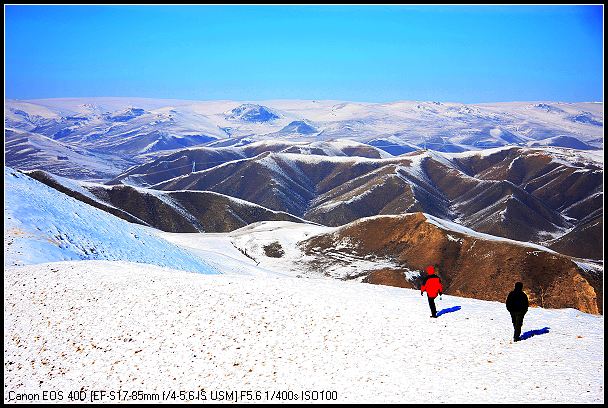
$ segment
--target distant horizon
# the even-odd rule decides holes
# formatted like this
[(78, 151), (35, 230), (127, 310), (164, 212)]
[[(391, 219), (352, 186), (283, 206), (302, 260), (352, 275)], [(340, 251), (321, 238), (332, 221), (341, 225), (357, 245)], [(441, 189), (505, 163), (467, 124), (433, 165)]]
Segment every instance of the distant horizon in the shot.
[(432, 100), (410, 99), (399, 99), (384, 101), (368, 101), (358, 100), (332, 99), (285, 98), (247, 99), (201, 99), (179, 98), (157, 97), (125, 96), (67, 96), (61, 97), (27, 98), (28, 99), (16, 98), (5, 98), (5, 100), (28, 101), (59, 100), (98, 99), (136, 99), (178, 101), (207, 102), (261, 102), (284, 101), (295, 101), (344, 102), (371, 104), (387, 104), (403, 102), (438, 102), (444, 104), (462, 104), (467, 105), (488, 104), (511, 103), (533, 103), (544, 102), (573, 104), (580, 103), (603, 103), (603, 101), (590, 100), (570, 101), (545, 99), (531, 100), (511, 100), (472, 102), (463, 102), (452, 100)]
[(565, 6), (401, 6), (395, 5), (373, 6), (270, 6), (231, 5), (227, 6), (137, 6), (5, 5), (5, 98), (25, 100), (58, 98), (69, 94), (76, 98), (116, 95), (138, 95), (143, 98), (159, 99), (158, 95), (181, 100), (334, 100), (379, 103), (402, 100), (429, 101), (461, 101), (466, 104), (524, 101), (603, 101), (603, 5)]

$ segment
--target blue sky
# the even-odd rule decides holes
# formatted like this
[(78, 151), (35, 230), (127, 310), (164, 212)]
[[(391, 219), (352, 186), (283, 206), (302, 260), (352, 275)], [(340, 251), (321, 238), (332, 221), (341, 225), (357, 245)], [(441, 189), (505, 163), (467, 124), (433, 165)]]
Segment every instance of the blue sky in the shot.
[(5, 97), (21, 99), (90, 96), (132, 96), (161, 98), (254, 100), (273, 99), (327, 99), (360, 101), (429, 100), (472, 103), (477, 102), (548, 100), (561, 101), (603, 101), (603, 10), (601, 6), (314, 6), (15, 6), (5, 6)]

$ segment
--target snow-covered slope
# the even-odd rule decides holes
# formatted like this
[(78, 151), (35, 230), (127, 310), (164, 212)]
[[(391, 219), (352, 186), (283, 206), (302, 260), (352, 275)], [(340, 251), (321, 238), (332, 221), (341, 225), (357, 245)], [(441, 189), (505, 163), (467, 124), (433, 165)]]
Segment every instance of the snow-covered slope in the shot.
[(251, 275), (292, 276), (321, 277), (320, 271), (312, 271), (304, 262), (307, 257), (296, 245), (300, 242), (317, 234), (335, 230), (329, 227), (284, 221), (264, 221), (251, 224), (229, 233), (159, 233), (161, 237), (193, 252), (224, 271), (237, 274)]
[(336, 228), (285, 221), (261, 221), (238, 229), (229, 233), (181, 234), (162, 232), (161, 236), (167, 240), (185, 248), (213, 262), (220, 262), (223, 267), (240, 274), (253, 274), (260, 273), (294, 277), (298, 276), (315, 277), (323, 277), (323, 271), (313, 270), (306, 262), (312, 260), (298, 247), (298, 243), (316, 235), (333, 231)]
[(54, 174), (80, 179), (108, 179), (127, 168), (133, 166), (137, 162), (110, 154), (95, 153), (81, 147), (63, 143), (40, 134), (12, 129), (5, 129), (5, 164), (17, 169), (24, 170), (44, 169)]
[(157, 236), (151, 228), (129, 223), (59, 192), (29, 177), (5, 166), (4, 237), (4, 247), (5, 265), (24, 265), (67, 260), (118, 260), (143, 263), (202, 273), (218, 273), (201, 258)]
[(123, 262), (83, 261), (5, 268), (4, 370), (5, 402), (19, 393), (39, 393), (43, 390), (61, 390), (66, 399), (69, 391), (82, 390), (88, 398), (93, 390), (127, 390), (127, 398), (180, 403), (179, 390), (193, 397), (217, 398), (219, 391), (236, 391), (240, 402), (259, 391), (260, 402), (271, 400), (273, 392), (284, 391), (301, 402), (305, 390), (331, 392), (332, 401), (347, 403), (604, 403), (604, 346), (603, 317), (584, 314), (572, 309), (554, 310), (531, 308), (524, 319), (523, 341), (512, 343), (512, 323), (503, 303), (473, 300), (444, 295), (438, 302), (439, 319), (430, 319), (427, 301), (414, 290), (321, 279), (266, 278), (231, 275), (200, 275)]

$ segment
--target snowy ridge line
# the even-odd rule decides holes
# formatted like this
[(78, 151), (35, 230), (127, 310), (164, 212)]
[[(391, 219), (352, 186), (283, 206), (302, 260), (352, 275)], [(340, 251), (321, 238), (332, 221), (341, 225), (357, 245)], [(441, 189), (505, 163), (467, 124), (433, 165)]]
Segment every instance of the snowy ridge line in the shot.
[[(427, 149), (422, 149), (396, 156), (381, 158), (370, 158), (359, 156), (339, 156), (293, 153), (286, 153), (282, 151), (276, 152), (263, 152), (256, 156), (248, 157), (227, 161), (222, 160), (218, 161), (204, 162), (204, 165), (212, 165), (216, 164), (221, 165), (194, 172), (197, 173), (219, 167), (222, 165), (250, 159), (254, 160), (261, 155), (267, 153), (271, 155), (283, 155), (295, 161), (313, 163), (317, 163), (321, 161), (340, 162), (346, 162), (369, 161), (369, 162), (398, 160), (404, 159), (409, 160), (417, 157), (421, 160), (425, 158), (431, 158), (449, 167), (460, 170), (456, 163), (452, 160), (455, 158), (468, 157), (477, 155), (481, 156), (485, 156), (505, 150), (516, 149), (521, 149), (535, 151), (540, 153), (545, 152), (552, 153), (548, 149), (546, 150), (515, 145), (508, 145), (490, 149), (471, 150), (466, 152), (456, 153), (440, 153)], [(130, 176), (142, 176), (164, 173), (184, 168), (191, 167), (191, 164), (158, 171), (141, 173), (137, 173), (127, 174)], [(584, 151), (579, 151), (584, 155), (595, 163), (603, 165), (603, 161), (599, 161), (596, 157)], [(307, 146), (316, 147), (315, 144), (321, 144), (325, 142), (289, 142), (295, 145), (300, 144)], [(212, 151), (216, 148), (200, 147), (192, 147), (185, 150), (207, 150)], [(263, 145), (267, 142), (261, 141), (237, 148), (242, 150), (248, 146), (257, 145)], [(557, 161), (572, 168), (573, 163), (565, 161), (566, 162)], [(229, 148), (223, 147), (216, 150), (234, 151)], [(139, 166), (135, 165), (121, 174), (126, 174), (132, 169)], [(360, 143), (359, 146), (379, 147), (376, 146)], [(398, 147), (403, 145), (386, 145), (382, 147), (394, 146)], [(330, 143), (342, 141), (341, 139), (336, 139)], [(559, 151), (554, 153), (563, 155), (565, 153)], [(166, 181), (189, 175), (186, 174)], [(282, 142), (278, 141), (273, 144), (282, 144)]]
[[(252, 160), (264, 154), (269, 152), (264, 152), (257, 156), (248, 158), (238, 159), (232, 160), (227, 162), (223, 161), (224, 162), (219, 162), (220, 164), (216, 166), (202, 170), (192, 172), (163, 181), (150, 186), (152, 188), (153, 188), (161, 184), (167, 183), (171, 181), (177, 180), (188, 177), (194, 174), (199, 174), (207, 172), (239, 162), (247, 161), (248, 160)], [(148, 173), (140, 174), (141, 175), (145, 175)]]
[(425, 150), (413, 152), (404, 155), (405, 157), (410, 156), (419, 155), (423, 158), (432, 159), (439, 163), (444, 165), (447, 167), (454, 168), (462, 172), (461, 168), (448, 153), (444, 153), (440, 152), (430, 149), (425, 149)]
[[(327, 161), (335, 163), (344, 163), (362, 161), (360, 162), (381, 163), (385, 163), (390, 164), (394, 162), (396, 164), (404, 161), (409, 161), (407, 157), (401, 157), (381, 158), (375, 159), (356, 156), (334, 156), (312, 155), (305, 155), (294, 153), (271, 152), (267, 151), (252, 157), (232, 160), (227, 162), (223, 161), (217, 166), (175, 177), (150, 186), (153, 188), (162, 184), (188, 177), (193, 174), (200, 174), (221, 168), (235, 163), (248, 161), (255, 162), (259, 162), (263, 165), (262, 160), (280, 158), (286, 161), (304, 162), (310, 164), (317, 164), (320, 162)], [(147, 175), (145, 173), (137, 175)]]
[[(596, 150), (590, 151), (571, 148), (553, 146), (547, 147), (535, 147), (516, 145), (507, 145), (498, 147), (485, 149), (473, 150), (468, 149), (467, 151), (457, 153), (441, 152), (441, 155), (454, 158), (462, 158), (474, 156), (488, 156), (505, 150), (516, 149), (520, 149), (527, 152), (534, 152), (540, 154), (548, 154), (553, 157), (557, 156), (561, 159), (565, 157), (585, 159), (592, 161), (594, 163), (603, 165), (603, 156), (602, 151)], [(574, 163), (567, 161), (561, 164), (566, 164), (572, 167)]]
[[(225, 198), (241, 206), (254, 207), (259, 208), (274, 214), (286, 214), (307, 224), (320, 225), (283, 211), (276, 211), (252, 202), (228, 195), (208, 190), (158, 190), (150, 188), (129, 185), (125, 187), (132, 188), (139, 192), (151, 195), (159, 199), (176, 210), (186, 218), (198, 229), (200, 225), (196, 219), (174, 200), (170, 198), (170, 194), (175, 193), (200, 193), (212, 195)], [(108, 190), (110, 190), (116, 187), (102, 184), (86, 182), (89, 185)], [(106, 201), (100, 201), (94, 196), (99, 203), (106, 204)], [(124, 212), (108, 203), (107, 205)], [(244, 225), (248, 223), (243, 221)], [(235, 214), (236, 217), (240, 218)], [(145, 225), (150, 225), (146, 223)]]
[(547, 153), (552, 157), (554, 161), (561, 164), (565, 164), (571, 167), (575, 167), (572, 160), (580, 160), (587, 164), (590, 162), (593, 164), (599, 165), (603, 168), (603, 150), (580, 150), (572, 148), (569, 148), (554, 146), (542, 148), (528, 148), (539, 153), (540, 154)]
[[(283, 158), (270, 154), (269, 154), (257, 161), (259, 164), (269, 169), (278, 175), (277, 180), (278, 184), (289, 190), (289, 187), (285, 186), (284, 181), (296, 185), (302, 189), (307, 191), (311, 191), (309, 187), (304, 184), (308, 179), (304, 173), (291, 161), (282, 159)], [(300, 178), (296, 177), (295, 178), (289, 175), (284, 171), (283, 166), (287, 166), (298, 175), (300, 176)], [(303, 204), (302, 199), (299, 195), (295, 197), (300, 198), (299, 202)], [(293, 199), (289, 201), (293, 204)], [(279, 179), (280, 176), (283, 180)]]
[(148, 189), (142, 189), (135, 187), (138, 191), (155, 197), (167, 205), (172, 208), (185, 219), (189, 221), (190, 223), (197, 231), (202, 233), (205, 232), (204, 227), (201, 223), (180, 204), (174, 200), (167, 194), (163, 192), (158, 190)]
[[(25, 154), (24, 150), (14, 151), (17, 147), (22, 149), (26, 147), (30, 150), (27, 156), (12, 164), (24, 170), (44, 169), (48, 167), (71, 167), (81, 173), (101, 173), (110, 175), (122, 170), (117, 163), (124, 164), (130, 160), (118, 157), (111, 157), (106, 153), (94, 151), (57, 140), (43, 134), (21, 129), (5, 127), (5, 139), (8, 133), (12, 133), (10, 141), (5, 140), (5, 163), (11, 163), (14, 155)], [(56, 156), (67, 156), (68, 160), (57, 160)]]
[[(571, 258), (571, 257), (564, 255), (545, 247), (537, 244), (500, 237), (479, 232), (456, 223), (435, 217), (427, 213), (421, 212), (428, 222), (442, 229), (462, 234), (474, 238), (482, 239), (488, 241), (497, 241), (510, 243), (515, 245), (527, 247), (557, 255), (565, 256)], [(359, 223), (367, 222), (369, 220), (385, 218), (401, 218), (417, 214), (416, 213), (408, 213), (392, 215), (378, 215), (360, 218), (346, 225), (335, 227), (336, 232), (342, 229), (348, 228)]]
[[(321, 205), (317, 205), (314, 211), (321, 212), (328, 212), (341, 205), (348, 205), (363, 199), (368, 195), (374, 192), (376, 189), (382, 186), (376, 185), (370, 188), (366, 188), (365, 186), (360, 187), (359, 190), (364, 189), (364, 191), (360, 193), (355, 194), (350, 198), (346, 200), (342, 199), (338, 200), (332, 199), (327, 203)], [(346, 194), (339, 196), (342, 197), (349, 193), (344, 193)], [(358, 190), (354, 190), (351, 194)]]
[[(319, 225), (311, 221), (308, 221), (287, 212), (273, 210), (258, 204), (232, 196), (208, 190), (189, 190), (185, 189), (177, 190), (158, 190), (150, 188), (135, 186), (126, 186), (143, 193), (152, 195), (160, 199), (164, 202), (165, 199), (168, 200), (167, 204), (173, 207), (180, 207), (175, 209), (185, 211), (186, 211), (171, 199), (167, 196), (173, 193), (203, 193), (226, 198), (240, 205), (249, 206), (263, 209), (275, 214), (287, 214), (295, 218), (301, 220), (303, 223)], [(105, 189), (111, 189), (115, 187), (101, 184), (89, 183), (90, 184)]]
[[(422, 168), (422, 162), (426, 159), (431, 158), (424, 152), (414, 152), (414, 154), (409, 154), (404, 156), (409, 162), (409, 166), (399, 165), (399, 169), (395, 170), (397, 171), (400, 169), (404, 171), (406, 174), (417, 177), (420, 181), (424, 181), (431, 185), (433, 185), (426, 172)], [(453, 168), (453, 165), (448, 166)]]
[(398, 163), (404, 160), (408, 160), (406, 156), (396, 156), (385, 158), (372, 158), (357, 156), (330, 156), (310, 154), (287, 153), (281, 152), (264, 152), (276, 156), (283, 157), (298, 162), (305, 162), (313, 164), (316, 164), (320, 162), (327, 161), (337, 163), (359, 162), (382, 163), (389, 163), (394, 162)]
[[(102, 184), (91, 182), (70, 179), (47, 172), (43, 170), (27, 170), (29, 171), (15, 170), (18, 172), (27, 175), (29, 178), (29, 173), (37, 171), (43, 171), (49, 178), (53, 179), (56, 183), (70, 191), (80, 194), (102, 206), (121, 213), (136, 220), (143, 225), (150, 227), (152, 227), (149, 223), (134, 215), (122, 209), (115, 206), (111, 203), (103, 200), (99, 198), (94, 194), (87, 190), (85, 186), (89, 186), (93, 188), (111, 189), (113, 187)], [(63, 193), (58, 190), (58, 192)], [(109, 212), (104, 209), (104, 211)]]
[[(414, 157), (404, 156), (409, 162), (409, 167), (406, 167), (400, 164), (395, 167), (395, 174), (402, 180), (408, 184), (411, 190), (414, 201), (419, 202), (415, 196), (415, 190), (422, 191), (440, 201), (449, 201), (441, 192), (434, 187), (434, 183), (429, 177), (427, 172), (422, 169), (422, 162), (428, 159), (433, 159), (432, 155), (427, 155), (426, 152), (421, 154), (415, 152)], [(444, 163), (443, 160), (439, 161), (439, 162), (454, 170), (460, 171), (455, 164), (448, 160)]]
[[(260, 208), (266, 210), (275, 214), (287, 214), (295, 218), (300, 220), (305, 223), (311, 224), (320, 225), (311, 221), (305, 220), (292, 214), (288, 213), (284, 211), (276, 211), (255, 203), (242, 199), (228, 195), (208, 190), (185, 190), (155, 190), (153, 191), (158, 191), (162, 194), (167, 194), (180, 192), (181, 193), (204, 193), (217, 196), (226, 198), (238, 204), (243, 205)], [(133, 187), (135, 188), (143, 190), (154, 190), (140, 187)]]
[[(521, 202), (514, 194), (510, 194), (481, 209), (477, 212), (469, 215), (467, 218), (475, 218), (475, 215), (481, 212), (485, 212), (508, 200), (512, 198), (516, 200), (521, 203)], [(472, 202), (479, 198), (475, 196), (467, 200), (462, 201), (454, 206), (458, 208), (466, 207)], [(494, 187), (504, 181), (491, 180), (482, 180), (486, 182), (482, 184), (484, 187), (489, 184), (490, 185), (488, 188)], [(515, 192), (517, 190), (517, 186), (507, 180), (503, 180), (512, 186), (516, 187)], [(466, 191), (463, 195), (467, 193)]]
[(574, 262), (580, 267), (587, 272), (591, 272), (599, 275), (599, 274), (603, 275), (603, 261), (601, 265), (600, 265), (597, 260), (589, 259), (583, 259), (577, 258), (577, 259), (572, 262)]
[[(159, 171), (142, 173), (133, 173), (126, 175), (129, 176), (139, 176), (146, 175), (157, 174), (170, 171), (177, 169), (189, 167), (191, 168), (193, 166), (191, 164), (187, 165), (174, 167), (173, 168)], [(127, 171), (122, 174), (128, 173), (128, 171)], [(133, 167), (137, 167), (139, 166), (135, 166)]]
[[(293, 160), (294, 161), (302, 161), (307, 162), (309, 158), (312, 159), (317, 159), (316, 162), (323, 161), (340, 162), (363, 161), (368, 161), (372, 162), (379, 161), (383, 161), (400, 160), (406, 157), (395, 156), (384, 158), (371, 158), (359, 156), (337, 156), (313, 154), (291, 153), (287, 153), (282, 151), (276, 152), (266, 151), (255, 156), (238, 159), (227, 162), (226, 161), (206, 162), (204, 164), (226, 164), (239, 161), (251, 159), (254, 160), (258, 158), (262, 155), (284, 156)], [(189, 167), (187, 166), (182, 166), (177, 168)], [(156, 174), (154, 173), (143, 173), (146, 174)], [(375, 146), (367, 145), (366, 146), (374, 147)], [(205, 171), (210, 169), (200, 170)], [(309, 160), (314, 162), (315, 160)], [(137, 175), (141, 175), (139, 172)], [(167, 171), (164, 170), (160, 172)]]
[(584, 201), (595, 198), (599, 196), (603, 196), (603, 191), (601, 192), (597, 192), (591, 195), (573, 203), (567, 207), (560, 211), (566, 211), (570, 209), (572, 207)]
[[(488, 216), (497, 212), (497, 207), (498, 207), (506, 203), (510, 200), (516, 201), (523, 205), (525, 205), (521, 200), (513, 195), (508, 195), (497, 201), (489, 206), (484, 208), (477, 212), (469, 215), (466, 217), (468, 225), (475, 225), (479, 222), (484, 221), (489, 219)], [(542, 219), (552, 226), (557, 232), (552, 233), (546, 230), (538, 230), (538, 234), (548, 235), (557, 238), (572, 230), (575, 227), (562, 227), (556, 224), (552, 221), (541, 215)], [(507, 209), (507, 208), (497, 213), (502, 217), (504, 217)], [(466, 207), (467, 203), (457, 206), (458, 209)], [(543, 242), (551, 241), (546, 239)], [(505, 218), (501, 218), (503, 222)]]
[[(218, 153), (230, 152), (234, 152), (238, 149), (241, 150), (246, 147), (252, 144), (248, 144), (243, 146), (232, 146), (214, 147), (210, 144), (223, 140), (224, 139), (218, 139), (218, 140), (197, 145), (173, 149), (169, 150), (165, 150), (162, 155), (155, 157), (155, 160), (159, 160), (159, 161), (179, 152), (187, 151), (191, 151), (195, 152), (199, 151), (220, 152)], [(149, 156), (150, 153), (140, 155), (143, 157)], [(187, 156), (181, 156), (182, 158)], [(175, 159), (174, 161), (179, 159)]]
[(537, 244), (505, 238), (479, 232), (450, 221), (443, 220), (426, 213), (422, 213), (432, 225), (433, 224), (442, 229), (446, 229), (451, 231), (456, 232), (476, 238), (492, 241), (498, 241), (505, 242), (521, 246), (533, 248), (557, 255), (562, 255), (557, 252), (543, 246)]
[[(561, 172), (564, 169), (559, 166), (555, 168), (546, 173), (541, 174), (536, 177), (533, 178), (526, 182), (521, 188), (525, 190), (531, 183), (533, 183), (539, 179), (542, 178), (548, 177), (549, 175), (553, 175), (553, 173)], [(553, 177), (551, 182), (553, 182), (558, 179)]]
[[(329, 198), (325, 196), (326, 193), (317, 197), (311, 201), (310, 205), (315, 207), (315, 211), (321, 211), (326, 212), (340, 205), (354, 202), (368, 194), (377, 188), (381, 187), (381, 184), (374, 185), (369, 189), (366, 182), (354, 190), (350, 190), (341, 194), (337, 197)], [(381, 177), (384, 182), (391, 178), (396, 177), (405, 182), (411, 189), (413, 184), (411, 180), (401, 175), (398, 170), (403, 167), (401, 164), (388, 164), (394, 166), (394, 172), (387, 172), (387, 167), (380, 167), (369, 172), (361, 175), (350, 180), (347, 183), (357, 184), (357, 181), (361, 179), (373, 177)], [(366, 190), (354, 196), (345, 201), (343, 198), (339, 200), (337, 199), (362, 189)]]
[[(61, 176), (42, 170), (16, 170), (16, 171), (30, 176), (30, 173), (33, 173), (37, 171), (41, 171), (49, 178), (58, 184), (68, 189), (81, 194), (86, 197), (96, 202), (100, 202), (99, 198), (82, 186), (85, 183), (92, 186), (101, 186), (98, 183), (86, 182), (71, 179)], [(113, 208), (117, 208), (110, 204), (106, 204)]]
[[(5, 125), (4, 130), (6, 131), (10, 131), (24, 136), (25, 138), (29, 134), (34, 134), (41, 137), (42, 138), (47, 139), (51, 141), (57, 142), (56, 140), (49, 137), (45, 135), (38, 133), (36, 133), (22, 129), (15, 128), (11, 127)], [(68, 147), (72, 148), (72, 145)]]
[[(174, 209), (190, 222), (195, 228), (201, 232), (205, 232), (202, 225), (186, 210), (177, 202), (169, 196), (173, 193), (199, 193), (212, 195), (228, 199), (238, 205), (242, 206), (259, 208), (274, 214), (286, 214), (306, 224), (320, 225), (314, 222), (309, 221), (284, 211), (276, 211), (252, 202), (228, 195), (207, 190), (158, 190), (150, 188), (128, 185), (127, 187), (132, 188), (141, 193), (151, 195), (157, 198)], [(95, 188), (99, 188), (107, 190), (111, 190), (118, 186), (111, 186), (103, 184), (88, 182), (79, 182)], [(95, 201), (113, 208), (131, 216), (131, 214), (99, 199), (96, 196), (89, 192)], [(151, 226), (147, 223), (142, 221), (147, 226)], [(240, 219), (237, 215), (233, 213), (234, 216)], [(244, 220), (242, 224), (247, 224)], [(133, 217), (139, 220), (139, 217)], [(88, 192), (86, 189), (83, 190)]]
[[(277, 152), (263, 152), (256, 156), (242, 158), (230, 161), (213, 161), (211, 162), (205, 161), (204, 164), (224, 164), (242, 160), (253, 159), (265, 153), (274, 154), (278, 154), (298, 156), (310, 156), (326, 158), (336, 158), (345, 159), (341, 161), (348, 161), (360, 159), (372, 160), (393, 160), (396, 158), (400, 158), (400, 156), (394, 156), (383, 158), (370, 158), (359, 156), (340, 156), (324, 155), (293, 153), (286, 153), (282, 151)], [(202, 146), (200, 147), (191, 147), (184, 149), (189, 151), (198, 150), (206, 150), (213, 151), (215, 150), (222, 151), (232, 152), (235, 151), (227, 147), (213, 148)], [(134, 173), (128, 175), (133, 176), (156, 174), (182, 168), (191, 167), (191, 165), (184, 165), (164, 170), (152, 172), (140, 173)], [(319, 148), (324, 142), (289, 142), (289, 144), (297, 145), (310, 146), (313, 148)], [(254, 147), (255, 145), (276, 144), (284, 144), (280, 140), (275, 143), (268, 143), (264, 141), (259, 141), (244, 146), (240, 146), (236, 148), (242, 150), (248, 147)], [(374, 148), (375, 146), (357, 142), (353, 142), (353, 146), (368, 147)], [(338, 142), (342, 139), (336, 139), (338, 140), (326, 142), (331, 145), (331, 143)], [(129, 168), (131, 169), (142, 165), (136, 165)], [(123, 174), (128, 172), (130, 170), (126, 170)], [(398, 147), (402, 145), (394, 145)], [(179, 160), (179, 158), (174, 160), (174, 161)], [(161, 156), (158, 160), (162, 159)]]

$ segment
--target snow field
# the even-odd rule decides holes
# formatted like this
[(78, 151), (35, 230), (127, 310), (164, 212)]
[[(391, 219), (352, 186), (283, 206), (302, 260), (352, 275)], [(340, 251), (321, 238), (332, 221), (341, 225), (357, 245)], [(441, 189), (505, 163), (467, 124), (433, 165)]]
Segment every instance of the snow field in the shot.
[(330, 280), (195, 274), (135, 263), (100, 261), (74, 261), (6, 268), (4, 285), (5, 401), (8, 390), (31, 392), (46, 389), (116, 389), (158, 392), (165, 390), (293, 390), (337, 390), (338, 402), (437, 402), (468, 403), (603, 402), (603, 317), (585, 314), (571, 309), (554, 310), (530, 309), (524, 321), (523, 332), (549, 327), (549, 332), (512, 344), (512, 324), (503, 303), (445, 296), (437, 302), (438, 310), (462, 308), (430, 320), (427, 300), (414, 290)]

